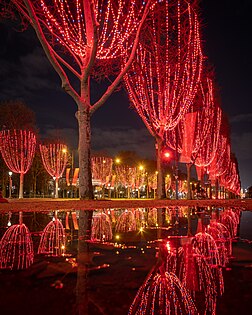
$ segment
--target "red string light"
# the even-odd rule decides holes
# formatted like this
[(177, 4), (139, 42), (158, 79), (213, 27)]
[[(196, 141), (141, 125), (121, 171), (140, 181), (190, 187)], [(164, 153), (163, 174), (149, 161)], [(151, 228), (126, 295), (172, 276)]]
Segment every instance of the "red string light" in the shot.
[(38, 249), (38, 254), (45, 254), (51, 256), (60, 256), (64, 255), (65, 251), (65, 235), (64, 228), (61, 222), (57, 217), (57, 215), (56, 215), (51, 222), (49, 222), (43, 231), (40, 239), (40, 243)]
[(147, 26), (145, 30), (136, 56), (136, 60), (131, 69), (125, 76), (125, 80), (130, 99), (138, 113), (152, 135), (163, 138), (165, 132), (174, 128), (183, 117), (192, 103), (195, 96), (200, 78), (202, 63), (202, 58), (201, 47), (199, 36), (199, 25), (197, 15), (190, 5), (185, 1), (159, 1), (151, 12), (151, 20), (147, 22)]
[(22, 221), (22, 212), (19, 213), (19, 223), (9, 227), (3, 236), (0, 242), (0, 269), (25, 269), (29, 268), (32, 263), (34, 258), (33, 243), (30, 232), (26, 225)]
[(39, 146), (43, 164), (46, 170), (52, 177), (56, 177), (56, 179), (58, 179), (62, 176), (66, 166), (67, 162), (67, 146), (63, 144), (57, 143), (53, 144), (46, 144), (42, 145), (42, 144)]
[(55, 198), (58, 198), (58, 190), (59, 178), (62, 177), (64, 170), (65, 170), (68, 158), (67, 153), (67, 146), (63, 144), (58, 143), (55, 143), (51, 144), (43, 144), (45, 145), (40, 144), (40, 147), (39, 145), (42, 161), (44, 166), (46, 170), (55, 180)]
[(92, 169), (92, 177), (95, 181), (96, 180), (100, 181), (101, 185), (103, 185), (109, 182), (108, 178), (110, 178), (112, 174), (112, 166), (113, 162), (112, 158), (104, 157), (92, 157), (91, 161)]
[(24, 174), (26, 174), (30, 168), (34, 157), (36, 145), (36, 137), (34, 133), (30, 131), (26, 130), (17, 130), (5, 130), (1, 131), (0, 136), (0, 150), (3, 158), (5, 162), (8, 167), (12, 172), (20, 174), (20, 181), (19, 198), (23, 198), (23, 182)]

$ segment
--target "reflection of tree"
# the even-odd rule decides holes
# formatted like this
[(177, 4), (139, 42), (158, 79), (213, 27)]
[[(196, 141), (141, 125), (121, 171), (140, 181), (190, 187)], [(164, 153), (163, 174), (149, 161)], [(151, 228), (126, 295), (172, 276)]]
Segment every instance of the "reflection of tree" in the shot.
[(33, 243), (30, 232), (27, 226), (23, 222), (22, 211), (19, 214), (19, 223), (14, 225), (10, 226), (4, 234), (1, 240), (0, 245), (0, 269), (27, 269), (33, 262), (34, 258)]

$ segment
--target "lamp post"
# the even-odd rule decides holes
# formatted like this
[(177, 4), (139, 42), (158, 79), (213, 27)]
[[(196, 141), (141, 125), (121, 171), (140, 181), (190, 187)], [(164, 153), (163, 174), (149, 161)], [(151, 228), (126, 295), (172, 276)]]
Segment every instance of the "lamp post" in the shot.
[[(118, 178), (116, 178), (115, 187), (115, 198), (118, 198), (118, 190), (119, 186), (118, 183)], [(121, 159), (117, 157), (116, 159), (115, 157), (114, 164), (115, 165), (120, 165), (121, 161)]]
[(12, 176), (13, 172), (11, 171), (8, 172), (9, 176), (9, 198), (11, 198), (12, 190)]
[(145, 169), (143, 165), (139, 165), (139, 172), (140, 170), (139, 177), (139, 183), (138, 187), (139, 185), (138, 190), (138, 200), (140, 197), (140, 189), (142, 181), (142, 178), (144, 174)]

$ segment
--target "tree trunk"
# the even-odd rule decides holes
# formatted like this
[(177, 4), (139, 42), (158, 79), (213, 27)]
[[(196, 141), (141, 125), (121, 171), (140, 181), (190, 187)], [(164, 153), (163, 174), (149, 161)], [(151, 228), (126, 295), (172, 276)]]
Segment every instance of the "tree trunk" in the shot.
[[(90, 257), (89, 246), (87, 240), (90, 240), (92, 219), (93, 211), (85, 210), (80, 211), (79, 219), (78, 244), (78, 270), (76, 294), (77, 294), (77, 299), (78, 315), (84, 315), (88, 314), (88, 291), (87, 287), (88, 275), (88, 266), (90, 262)], [(90, 155), (91, 142), (90, 111), (86, 108), (83, 109), (83, 104), (79, 104), (79, 109), (77, 115), (79, 129), (79, 195), (80, 199), (94, 199), (92, 183), (91, 164), (91, 153)]]
[(23, 198), (23, 192), (24, 178), (24, 173), (20, 173), (20, 178), (19, 193), (19, 197), (20, 199)]
[(219, 181), (218, 177), (216, 177), (215, 184), (215, 198), (218, 199), (219, 199)]
[(162, 156), (163, 142), (162, 140), (157, 138), (156, 141), (156, 147), (157, 155), (156, 153), (157, 163), (157, 173), (158, 171), (157, 178), (157, 199), (164, 199), (166, 198), (165, 187), (165, 179), (163, 167)]
[(59, 179), (60, 178), (56, 177), (55, 182), (55, 198), (58, 198), (58, 191), (59, 183)]
[(190, 200), (192, 199), (191, 187), (190, 182), (191, 178), (190, 174), (191, 176), (191, 168), (192, 164), (191, 163), (187, 163), (186, 165), (187, 169), (187, 188), (188, 192), (187, 195), (187, 199)]
[(79, 128), (79, 184), (79, 193), (80, 199), (94, 199), (92, 183), (91, 164), (90, 147), (91, 149), (91, 136), (90, 117), (90, 113), (89, 109), (82, 109), (80, 104), (78, 109), (77, 116)]
[(33, 183), (33, 197), (36, 198), (36, 194), (37, 184), (37, 176), (34, 176)]

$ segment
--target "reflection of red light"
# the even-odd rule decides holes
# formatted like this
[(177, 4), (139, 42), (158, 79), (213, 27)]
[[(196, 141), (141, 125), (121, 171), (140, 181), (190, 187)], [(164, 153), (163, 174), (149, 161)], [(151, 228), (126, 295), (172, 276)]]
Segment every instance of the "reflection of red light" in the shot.
[(168, 242), (167, 240), (166, 247), (169, 254), (171, 252), (171, 248), (169, 240)]

